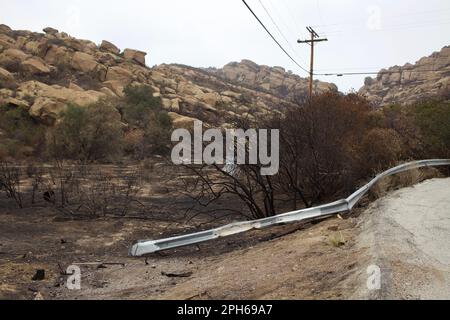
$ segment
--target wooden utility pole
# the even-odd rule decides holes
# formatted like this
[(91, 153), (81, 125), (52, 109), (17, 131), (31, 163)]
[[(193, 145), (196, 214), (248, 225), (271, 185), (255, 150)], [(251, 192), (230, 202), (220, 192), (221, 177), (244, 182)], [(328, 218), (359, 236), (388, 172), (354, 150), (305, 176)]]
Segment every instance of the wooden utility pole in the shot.
[(307, 29), (311, 36), (311, 40), (298, 40), (298, 43), (306, 43), (310, 45), (311, 47), (311, 52), (310, 71), (310, 75), (309, 92), (310, 102), (312, 101), (313, 93), (313, 86), (314, 66), (314, 44), (317, 42), (329, 41), (326, 38), (320, 39), (318, 34), (311, 28), (313, 27), (309, 27), (305, 28)]

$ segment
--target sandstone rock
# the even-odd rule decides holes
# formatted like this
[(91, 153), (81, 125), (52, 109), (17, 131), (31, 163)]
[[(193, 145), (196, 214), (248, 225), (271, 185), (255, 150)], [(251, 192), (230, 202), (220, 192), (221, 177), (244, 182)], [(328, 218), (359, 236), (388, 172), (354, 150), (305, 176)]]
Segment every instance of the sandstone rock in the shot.
[(133, 79), (133, 74), (128, 70), (118, 66), (116, 67), (112, 67), (108, 69), (106, 76), (106, 81), (117, 81), (121, 82), (123, 87), (124, 87), (130, 83)]
[(171, 100), (171, 110), (174, 112), (179, 112), (180, 110), (180, 100), (178, 99), (175, 99)]
[(226, 96), (231, 98), (240, 99), (241, 99), (242, 95), (242, 94), (231, 91), (225, 91), (221, 93), (221, 95)]
[(39, 120), (48, 125), (53, 125), (60, 114), (66, 108), (66, 104), (60, 101), (45, 97), (38, 97), (35, 101), (32, 107), (30, 108), (29, 113), (31, 116)]
[[(101, 44), (99, 49), (103, 51), (110, 52), (117, 55), (120, 53), (120, 49), (116, 46), (110, 42), (103, 40)], [(144, 62), (145, 64), (145, 61)]]
[(0, 32), (0, 45), (1, 45), (5, 48), (11, 48), (15, 47), (16, 43), (16, 41), (12, 38), (5, 34), (1, 34)]
[[(232, 83), (238, 83), (253, 88), (259, 88), (276, 96), (294, 100), (299, 91), (307, 94), (308, 86), (308, 80), (295, 75), (290, 72), (286, 72), (284, 68), (280, 67), (276, 67), (260, 66), (253, 62), (248, 60), (243, 60), (239, 63), (235, 62), (229, 64), (218, 70), (211, 70), (211, 72)], [(337, 87), (332, 84), (320, 82), (315, 88), (316, 93), (320, 93), (329, 90), (333, 90), (337, 91)]]
[(189, 130), (193, 128), (195, 120), (196, 121), (198, 121), (198, 119), (181, 115), (173, 112), (169, 112), (168, 114), (170, 117), (172, 121), (174, 128), (179, 129), (177, 128), (181, 128), (188, 129)]
[(215, 92), (213, 93), (203, 93), (199, 95), (196, 96), (200, 101), (204, 102), (208, 105), (214, 107), (221, 101), (221, 95)]
[(72, 90), (77, 91), (83, 92), (85, 90), (76, 84), (72, 82), (70, 82), (68, 88)]
[(0, 67), (0, 81), (13, 81), (14, 79), (13, 75), (8, 71)]
[(97, 52), (95, 56), (96, 60), (100, 63), (108, 67), (111, 67), (116, 66), (121, 63), (122, 63), (121, 58), (109, 52)]
[(177, 87), (177, 82), (173, 79), (171, 79), (167, 77), (162, 73), (156, 71), (152, 71), (150, 76), (153, 81), (157, 84), (162, 85), (160, 86), (164, 86), (174, 89), (178, 88)]
[(12, 29), (8, 26), (4, 24), (0, 24), (0, 33), (8, 33), (12, 31)]
[(72, 62), (73, 56), (73, 54), (65, 47), (51, 46), (46, 53), (44, 59), (47, 63), (55, 65), (66, 66), (70, 66)]
[(165, 87), (164, 90), (166, 93), (172, 94), (176, 94), (176, 90), (173, 89), (168, 87)]
[(83, 52), (76, 52), (73, 57), (72, 60), (71, 66), (76, 70), (84, 72), (91, 72), (97, 69), (98, 64), (94, 57), (91, 55), (87, 54)]
[[(15, 67), (15, 65), (19, 66), (21, 64), (26, 60), (29, 56), (22, 51), (21, 50), (13, 49), (8, 49), (6, 50), (0, 54), (0, 66), (4, 67), (4, 68), (9, 70)], [(11, 70), (14, 71), (16, 70)]]
[(438, 97), (448, 91), (448, 89), (445, 84), (446, 80), (450, 79), (449, 73), (450, 71), (450, 47), (444, 47), (440, 52), (436, 52), (427, 57), (423, 57), (413, 65), (409, 63), (405, 64), (403, 67), (395, 66), (388, 69), (382, 69), (375, 79), (369, 78), (365, 81), (365, 85), (360, 89), (360, 93), (364, 95), (376, 106), (381, 106), (398, 103), (403, 104), (411, 104), (421, 100)]
[(29, 75), (42, 75), (49, 74), (51, 70), (50, 70), (49, 66), (45, 64), (46, 63), (39, 58), (34, 57), (27, 59), (22, 65), (22, 71)]
[(197, 96), (203, 95), (204, 93), (199, 86), (194, 85), (193, 83), (185, 82), (180, 82), (178, 85), (178, 90), (177, 88), (178, 93), (182, 95)]
[(162, 98), (161, 100), (163, 108), (166, 110), (170, 111), (171, 110), (172, 102), (171, 100), (166, 98)]
[(101, 64), (98, 64), (97, 67), (96, 71), (97, 79), (102, 82), (104, 82), (106, 79), (107, 74), (108, 70), (109, 69), (105, 66)]
[(108, 96), (113, 97), (117, 97), (117, 95), (110, 89), (106, 87), (102, 87), (100, 90), (100, 92), (101, 92)]
[(145, 65), (145, 58), (147, 54), (146, 52), (130, 49), (125, 49), (124, 51), (124, 55), (125, 59), (133, 60), (134, 61), (142, 65)]
[(114, 80), (108, 80), (110, 81), (106, 81), (102, 84), (107, 88), (111, 90), (114, 94), (120, 97), (122, 97), (124, 96), (124, 92), (123, 91), (125, 87), (124, 83), (122, 81)]
[(11, 96), (1, 97), (0, 95), (0, 101), (1, 105), (4, 105), (15, 108), (21, 108), (26, 110), (30, 109), (28, 108), (30, 107), (28, 102), (20, 99), (15, 98)]
[(54, 35), (56, 35), (59, 31), (55, 29), (50, 27), (47, 27), (42, 30), (47, 34)]
[(99, 92), (90, 90), (81, 92), (80, 91), (67, 88), (55, 85), (51, 86), (35, 81), (29, 81), (21, 84), (18, 89), (21, 93), (25, 95), (29, 95), (39, 97), (44, 97), (63, 102), (65, 103), (70, 102), (83, 106), (96, 102), (99, 98), (104, 97), (104, 94)]

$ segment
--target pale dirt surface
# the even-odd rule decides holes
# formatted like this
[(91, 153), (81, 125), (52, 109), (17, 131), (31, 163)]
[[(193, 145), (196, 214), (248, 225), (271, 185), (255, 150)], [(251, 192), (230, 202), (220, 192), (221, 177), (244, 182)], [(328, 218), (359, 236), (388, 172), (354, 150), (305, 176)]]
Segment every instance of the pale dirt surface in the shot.
[(358, 242), (361, 248), (367, 248), (370, 264), (378, 265), (381, 269), (382, 275), (382, 290), (370, 293), (366, 290), (359, 292), (357, 296), (379, 299), (450, 299), (450, 178), (429, 180), (414, 186), (396, 191), (372, 204), (363, 216), (364, 221)]

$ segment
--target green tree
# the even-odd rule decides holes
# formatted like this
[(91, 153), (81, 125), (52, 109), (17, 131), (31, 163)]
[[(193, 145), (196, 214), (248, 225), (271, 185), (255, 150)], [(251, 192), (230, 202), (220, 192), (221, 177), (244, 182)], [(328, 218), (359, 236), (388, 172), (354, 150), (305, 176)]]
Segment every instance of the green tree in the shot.
[(75, 105), (68, 105), (67, 109), (62, 115), (62, 119), (49, 133), (47, 140), (48, 150), (50, 155), (57, 158), (65, 158), (83, 161), (108, 160), (121, 154), (123, 134), (122, 125), (120, 119), (120, 115), (108, 100), (102, 99), (96, 103), (86, 107), (82, 107)]
[(413, 107), (416, 123), (422, 133), (427, 157), (450, 157), (450, 102), (440, 101), (429, 101), (427, 102), (419, 103)]
[[(166, 111), (163, 110), (160, 98), (154, 96), (154, 92), (151, 87), (143, 85), (129, 85), (124, 90), (124, 99), (119, 109), (122, 113), (124, 122), (128, 123), (132, 127), (137, 128), (143, 131), (142, 140), (131, 148), (133, 153), (140, 158), (156, 153), (159, 154), (165, 154), (169, 151), (172, 122)], [(130, 145), (126, 147), (130, 150)]]

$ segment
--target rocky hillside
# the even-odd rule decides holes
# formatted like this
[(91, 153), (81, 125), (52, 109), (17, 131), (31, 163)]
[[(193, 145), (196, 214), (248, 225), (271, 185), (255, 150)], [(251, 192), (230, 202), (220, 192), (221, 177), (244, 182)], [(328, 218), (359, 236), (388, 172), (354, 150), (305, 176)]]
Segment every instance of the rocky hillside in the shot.
[[(113, 97), (122, 96), (124, 87), (130, 84), (141, 84), (151, 86), (157, 96), (161, 97), (164, 108), (169, 112), (176, 125), (182, 125), (195, 119), (200, 119), (206, 122), (224, 125), (232, 122), (238, 117), (252, 118), (271, 112), (276, 112), (300, 96), (306, 96), (307, 81), (279, 67), (272, 68), (258, 65), (247, 60), (237, 63), (232, 63), (221, 69), (199, 69), (181, 65), (162, 65), (152, 68), (146, 67), (146, 53), (132, 49), (121, 50), (107, 40), (98, 45), (88, 40), (76, 39), (63, 32), (50, 28), (43, 29), (44, 33), (11, 30), (7, 25), (0, 25), (0, 105), (24, 108), (36, 119), (49, 125), (53, 124), (69, 102), (81, 105), (87, 105), (103, 97)], [(316, 82), (316, 91), (336, 90), (336, 86), (326, 83)]]
[[(450, 46), (446, 46), (439, 52), (435, 52), (431, 56), (422, 58), (413, 65), (409, 63), (401, 67), (397, 66), (381, 70), (375, 79), (371, 78), (366, 78), (364, 87), (361, 88), (360, 93), (366, 95), (371, 102), (378, 106), (382, 106), (390, 104), (410, 104), (424, 99), (444, 96), (448, 96), (450, 92)], [(428, 72), (431, 70), (435, 72)]]
[[(215, 73), (225, 80), (240, 85), (244, 85), (259, 90), (273, 94), (287, 100), (294, 101), (308, 96), (309, 84), (309, 80), (294, 74), (290, 71), (286, 72), (285, 68), (279, 67), (271, 67), (257, 64), (249, 60), (243, 60), (239, 63), (235, 62), (230, 63), (221, 69), (209, 69), (209, 71)], [(337, 91), (338, 89), (336, 85), (329, 83), (317, 81), (314, 82), (314, 91), (318, 93), (330, 90)]]

